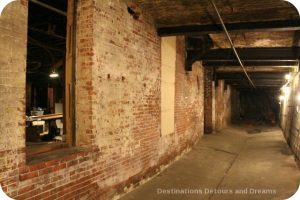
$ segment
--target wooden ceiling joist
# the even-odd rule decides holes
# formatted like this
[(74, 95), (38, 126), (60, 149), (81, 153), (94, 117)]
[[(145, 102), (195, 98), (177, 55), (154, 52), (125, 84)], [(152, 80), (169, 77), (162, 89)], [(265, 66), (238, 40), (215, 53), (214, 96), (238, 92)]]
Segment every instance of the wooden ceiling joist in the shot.
[[(225, 23), (226, 28), (231, 32), (250, 32), (283, 31), (293, 31), (300, 30), (300, 20), (296, 19), (290, 20), (285, 20), (263, 21), (249, 22), (229, 23)], [(191, 25), (176, 26), (166, 27), (161, 27), (157, 29), (158, 36), (167, 36), (188, 35), (199, 35), (217, 33), (222, 33), (222, 28), (220, 24), (212, 24), (200, 25), (195, 24)]]
[[(247, 66), (262, 66), (279, 67), (290, 66), (294, 66), (298, 65), (298, 60), (294, 59), (292, 60), (243, 60), (244, 65)], [(203, 66), (209, 67), (224, 66), (239, 66), (239, 63), (235, 60), (207, 60), (202, 62)]]

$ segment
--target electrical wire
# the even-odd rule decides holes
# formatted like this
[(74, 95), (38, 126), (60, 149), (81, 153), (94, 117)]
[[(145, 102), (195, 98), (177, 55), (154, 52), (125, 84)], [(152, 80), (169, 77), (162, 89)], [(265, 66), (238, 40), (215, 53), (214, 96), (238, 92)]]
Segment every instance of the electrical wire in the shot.
[(222, 18), (213, 0), (210, 0), (210, 1), (216, 12), (221, 23), (223, 29), (229, 41), (232, 48), (237, 59), (245, 74), (247, 78), (253, 87), (254, 89), (255, 87), (255, 85), (251, 79), (242, 61), (239, 56), (238, 52), (237, 52), (232, 40), (229, 34)]

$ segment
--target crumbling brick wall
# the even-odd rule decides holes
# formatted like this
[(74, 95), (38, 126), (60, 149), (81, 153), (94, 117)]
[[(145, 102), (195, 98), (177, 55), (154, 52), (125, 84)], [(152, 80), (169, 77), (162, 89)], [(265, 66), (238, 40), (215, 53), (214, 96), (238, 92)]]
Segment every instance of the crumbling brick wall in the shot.
[(190, 72), (185, 71), (184, 67), (185, 55), (185, 48), (184, 37), (177, 38), (177, 57), (176, 66), (175, 101), (175, 130), (177, 134), (179, 141), (183, 144), (193, 144), (195, 140), (202, 136), (204, 131), (204, 69), (201, 62), (195, 62), (192, 67), (192, 71)]
[(211, 133), (212, 133), (214, 126), (214, 118), (213, 114), (214, 110), (213, 106), (214, 96), (214, 90), (215, 88), (213, 86), (213, 69), (211, 68), (206, 67), (205, 69), (204, 67), (204, 87), (205, 85), (204, 94), (204, 132), (208, 134)]
[(25, 145), (25, 79), (26, 56), (27, 20), (27, 1), (15, 2), (7, 8), (0, 20), (0, 64), (0, 116), (0, 183), (6, 193), (16, 199), (109, 199), (114, 195), (124, 192), (124, 188), (158, 172), (161, 166), (168, 164), (197, 141), (203, 133), (203, 76), (201, 63), (195, 63), (192, 72), (184, 72), (184, 38), (178, 38), (177, 45), (175, 103), (175, 133), (164, 136), (160, 135), (160, 39), (156, 33), (156, 29), (151, 17), (135, 6), (140, 14), (138, 21), (126, 11), (131, 1), (117, 1), (87, 0), (78, 2), (78, 12), (76, 66), (76, 139), (77, 145), (80, 149), (63, 156), (46, 161), (28, 164), (26, 160)]
[(224, 80), (219, 80), (218, 83), (218, 85), (215, 90), (215, 127), (216, 131), (219, 131), (224, 128), (228, 126), (231, 122), (231, 88), (228, 84), (226, 88), (225, 89), (225, 84)]

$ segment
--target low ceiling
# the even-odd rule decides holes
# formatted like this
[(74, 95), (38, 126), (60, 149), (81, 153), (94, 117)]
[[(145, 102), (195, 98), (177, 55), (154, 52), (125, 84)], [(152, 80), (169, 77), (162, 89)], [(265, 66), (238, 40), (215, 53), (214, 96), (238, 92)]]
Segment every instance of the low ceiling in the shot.
[[(294, 70), (289, 67), (298, 65), (299, 52), (300, 24), (299, 16), (295, 7), (286, 1), (280, 0), (253, 0), (249, 1), (241, 0), (214, 0), (217, 7), (229, 32), (235, 46), (240, 54), (251, 77), (258, 88), (268, 88), (277, 89), (285, 83), (284, 74), (292, 70)], [(203, 47), (205, 44), (187, 46), (188, 63), (201, 59), (206, 67), (215, 67), (215, 79), (225, 79), (228, 84), (231, 84), (238, 88), (252, 88), (247, 80), (234, 56), (227, 38), (223, 31), (216, 13), (210, 1), (206, 0), (134, 0), (142, 9), (152, 15), (157, 26), (158, 34), (162, 36), (185, 35), (190, 42), (199, 37), (204, 44), (203, 36), (209, 37), (212, 43), (211, 49), (203, 53)], [(205, 43), (210, 43), (207, 39)]]

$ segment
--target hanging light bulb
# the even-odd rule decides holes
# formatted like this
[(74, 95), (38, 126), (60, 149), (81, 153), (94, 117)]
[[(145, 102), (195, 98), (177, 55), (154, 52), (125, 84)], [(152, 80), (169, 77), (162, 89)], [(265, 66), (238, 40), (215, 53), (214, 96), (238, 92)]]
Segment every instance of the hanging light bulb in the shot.
[(285, 77), (285, 79), (289, 81), (290, 79), (291, 81), (291, 75), (290, 74), (286, 74)]
[(59, 77), (59, 75), (54, 69), (49, 75), (50, 78), (55, 78)]
[(279, 98), (280, 101), (282, 101), (286, 98), (282, 95), (280, 95)]

